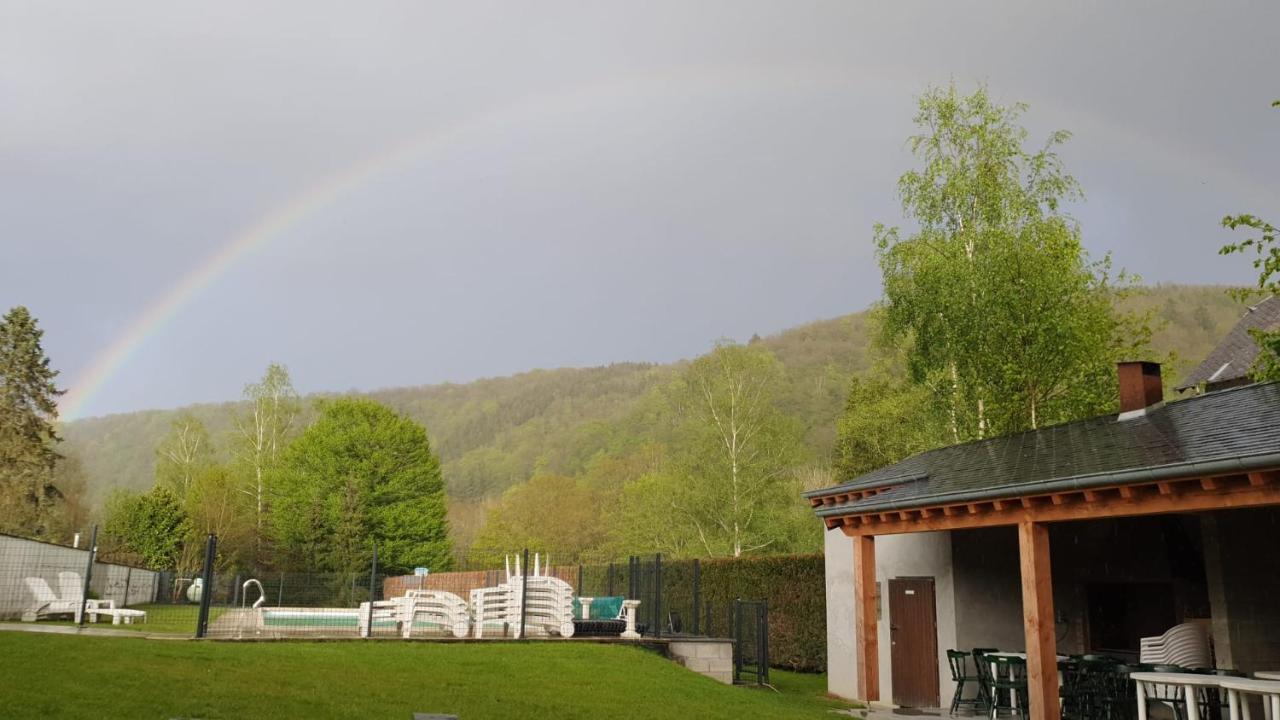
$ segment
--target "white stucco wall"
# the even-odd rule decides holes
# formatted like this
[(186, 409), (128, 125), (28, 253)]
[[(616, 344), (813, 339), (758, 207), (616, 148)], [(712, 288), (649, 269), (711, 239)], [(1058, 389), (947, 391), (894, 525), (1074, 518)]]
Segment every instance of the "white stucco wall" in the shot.
[[(950, 532), (939, 532), (877, 537), (876, 542), (877, 580), (881, 594), (887, 593), (887, 580), (898, 577), (932, 577), (935, 585), (938, 639), (940, 703), (947, 703), (954, 689), (947, 664), (945, 650), (956, 647), (956, 628)], [(848, 698), (858, 698), (854, 648), (853, 542), (838, 529), (826, 532), (825, 547), (828, 659), (828, 688), (831, 693)], [(881, 700), (892, 700), (892, 670), (888, 602), (885, 596), (882, 600), (878, 628)]]

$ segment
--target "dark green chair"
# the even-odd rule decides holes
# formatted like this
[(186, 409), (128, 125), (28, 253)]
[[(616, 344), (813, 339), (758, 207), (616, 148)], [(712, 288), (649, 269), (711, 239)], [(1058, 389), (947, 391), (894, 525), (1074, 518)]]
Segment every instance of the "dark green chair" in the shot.
[[(969, 674), (968, 667), (969, 653), (956, 650), (947, 650), (947, 656), (952, 679), (956, 686), (950, 706), (950, 714), (955, 714), (960, 707), (965, 706), (972, 708), (975, 712), (984, 707), (980, 678), (975, 669), (975, 674)], [(971, 683), (974, 687), (973, 697), (965, 698), (965, 687)]]
[(1028, 693), (1026, 661), (1020, 658), (1003, 656), (995, 656), (994, 660), (996, 668), (992, 680), (992, 703), (989, 714), (991, 718), (999, 717), (1003, 712), (1010, 716), (1028, 717)]
[(991, 692), (992, 686), (991, 659), (984, 657), (988, 653), (998, 652), (998, 648), (976, 648), (971, 651), (975, 664), (975, 672), (978, 679), (980, 695), (982, 700), (982, 710), (987, 711), (992, 705), (992, 697)]

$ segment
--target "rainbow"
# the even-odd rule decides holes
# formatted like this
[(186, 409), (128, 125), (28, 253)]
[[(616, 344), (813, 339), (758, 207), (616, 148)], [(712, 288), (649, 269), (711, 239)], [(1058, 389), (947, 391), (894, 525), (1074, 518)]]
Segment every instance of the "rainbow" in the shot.
[(281, 236), (365, 184), (427, 154), (458, 147), (492, 133), (612, 106), (641, 104), (658, 95), (685, 94), (696, 100), (710, 93), (769, 92), (874, 86), (897, 97), (912, 79), (881, 68), (874, 73), (822, 65), (792, 65), (760, 68), (740, 67), (701, 67), (641, 76), (614, 78), (596, 84), (573, 87), (562, 93), (535, 96), (444, 125), (430, 127), (381, 152), (327, 176), (300, 191), (231, 238), (134, 319), (71, 383), (59, 406), (59, 415), (65, 420), (80, 418), (86, 407), (139, 350), (199, 294), (264, 243)]

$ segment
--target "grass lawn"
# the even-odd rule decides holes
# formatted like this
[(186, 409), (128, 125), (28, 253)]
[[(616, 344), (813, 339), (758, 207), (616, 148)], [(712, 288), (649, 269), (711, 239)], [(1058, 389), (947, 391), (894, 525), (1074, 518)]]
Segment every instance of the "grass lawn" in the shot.
[(454, 713), (462, 720), (529, 718), (676, 718), (683, 720), (710, 718), (823, 718), (842, 705), (824, 697), (824, 678), (777, 671), (772, 678), (779, 691), (724, 686), (637, 647), (563, 642), (441, 644), (392, 642), (276, 642), (250, 643), (178, 641), (0, 632), (0, 658), (5, 658), (0, 687), (4, 718), (385, 718), (409, 720), (414, 712)]
[[(111, 625), (110, 617), (100, 615), (97, 624), (89, 623), (86, 618), (86, 626), (105, 627), (120, 630), (130, 630), (149, 633), (163, 633), (194, 637), (198, 610), (198, 605), (152, 604), (129, 605), (130, 609), (147, 611), (146, 623), (139, 619), (130, 624)], [(226, 607), (210, 607), (210, 624), (226, 611)], [(74, 620), (40, 620), (41, 624), (75, 625)]]

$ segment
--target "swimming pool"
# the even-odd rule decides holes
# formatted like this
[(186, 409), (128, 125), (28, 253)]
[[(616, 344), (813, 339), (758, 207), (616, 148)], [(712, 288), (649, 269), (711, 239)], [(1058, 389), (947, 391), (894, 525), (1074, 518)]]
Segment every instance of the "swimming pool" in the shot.
[[(263, 626), (274, 627), (319, 628), (357, 628), (361, 625), (360, 611), (348, 608), (306, 608), (272, 609), (263, 608), (261, 622)], [(397, 620), (388, 618), (374, 620), (374, 628), (396, 628)]]

